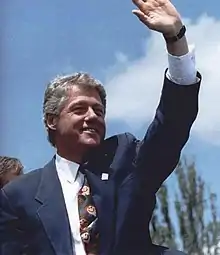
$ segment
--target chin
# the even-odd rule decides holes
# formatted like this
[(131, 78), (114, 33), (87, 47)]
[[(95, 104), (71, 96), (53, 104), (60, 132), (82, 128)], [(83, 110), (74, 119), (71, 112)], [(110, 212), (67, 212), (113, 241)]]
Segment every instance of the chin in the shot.
[(84, 141), (83, 140), (83, 144), (90, 147), (96, 147), (96, 146), (100, 145), (100, 140), (88, 139)]

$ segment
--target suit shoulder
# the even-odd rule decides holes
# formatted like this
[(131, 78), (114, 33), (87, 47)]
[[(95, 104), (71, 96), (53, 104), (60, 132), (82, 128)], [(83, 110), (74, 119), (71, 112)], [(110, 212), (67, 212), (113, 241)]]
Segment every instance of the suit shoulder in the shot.
[(121, 133), (113, 136), (107, 139), (103, 150), (107, 152), (107, 154), (115, 156), (115, 154), (120, 154), (122, 158), (123, 157), (127, 157), (129, 155), (130, 158), (132, 159), (136, 153), (137, 144), (139, 143), (139, 140), (132, 134), (128, 132), (124, 133)]
[(3, 187), (2, 190), (6, 193), (8, 197), (18, 197), (23, 196), (23, 194), (31, 193), (32, 190), (35, 190), (35, 186), (36, 188), (38, 184), (40, 179), (42, 167), (31, 171), (18, 177)]
[(134, 135), (129, 132), (124, 132), (126, 133), (120, 133), (109, 137), (103, 142), (108, 143), (109, 143), (114, 140), (118, 140), (118, 143), (119, 145), (123, 143), (134, 143), (132, 142), (137, 141), (137, 139)]

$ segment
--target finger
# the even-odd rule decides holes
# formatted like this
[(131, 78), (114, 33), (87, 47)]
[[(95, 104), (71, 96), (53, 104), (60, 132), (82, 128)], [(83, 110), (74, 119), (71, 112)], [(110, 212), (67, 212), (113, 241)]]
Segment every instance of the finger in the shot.
[(135, 5), (142, 11), (144, 10), (146, 0), (145, 1), (141, 0), (132, 0)]
[(145, 22), (147, 19), (147, 15), (145, 15), (142, 11), (138, 10), (132, 10), (132, 12), (135, 16), (139, 17), (137, 18), (143, 22)]
[(151, 29), (151, 24), (150, 24), (148, 16), (139, 10), (133, 10), (132, 13), (136, 16), (137, 16), (138, 19), (143, 23), (150, 29)]

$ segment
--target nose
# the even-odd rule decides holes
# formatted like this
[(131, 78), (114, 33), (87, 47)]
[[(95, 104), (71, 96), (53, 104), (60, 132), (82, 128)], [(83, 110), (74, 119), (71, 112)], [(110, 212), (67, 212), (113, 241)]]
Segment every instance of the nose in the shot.
[(89, 107), (86, 115), (85, 120), (89, 120), (92, 119), (97, 118), (97, 114), (95, 112), (92, 107)]

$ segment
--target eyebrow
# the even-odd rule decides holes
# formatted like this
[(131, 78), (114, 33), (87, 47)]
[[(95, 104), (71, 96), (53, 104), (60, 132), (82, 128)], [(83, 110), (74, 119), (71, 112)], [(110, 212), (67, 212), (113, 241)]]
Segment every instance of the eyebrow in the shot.
[[(74, 107), (78, 105), (87, 105), (88, 104), (87, 101), (83, 100), (78, 100), (80, 101), (74, 101), (71, 103), (70, 103), (68, 107), (70, 108)], [(101, 103), (95, 103), (91, 105), (93, 106), (103, 108), (104, 108), (103, 104)]]

